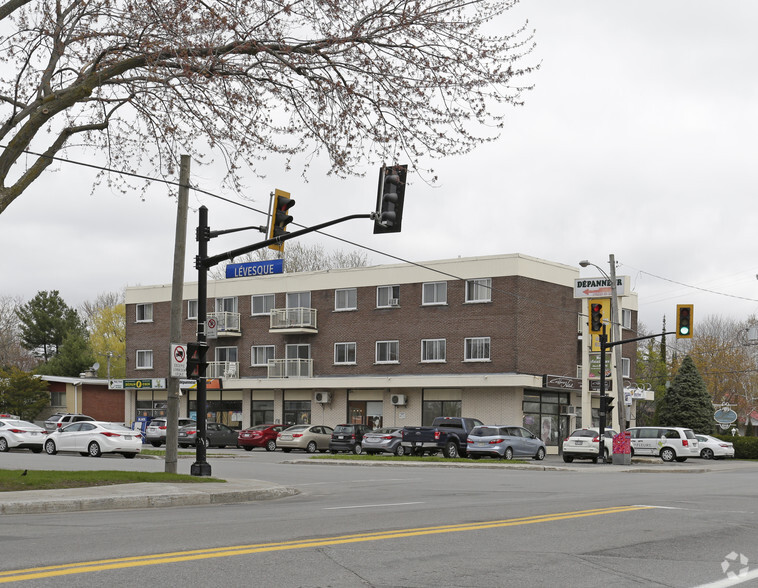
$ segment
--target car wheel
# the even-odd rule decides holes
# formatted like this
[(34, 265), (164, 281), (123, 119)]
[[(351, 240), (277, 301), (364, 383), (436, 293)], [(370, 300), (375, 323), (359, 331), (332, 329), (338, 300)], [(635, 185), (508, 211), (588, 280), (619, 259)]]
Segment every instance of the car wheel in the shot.
[(546, 451), (545, 453), (545, 448), (541, 447), (538, 450), (536, 456), (535, 454), (535, 459), (539, 461), (543, 460), (545, 457)]
[(57, 451), (55, 444), (52, 440), (47, 440), (44, 445), (44, 449), (47, 454), (50, 455), (54, 455), (58, 452)]
[(245, 451), (249, 451), (248, 452), (252, 451), (253, 447), (251, 446), (244, 446)]
[(507, 447), (504, 452), (503, 458), (506, 460), (512, 460), (513, 456), (513, 451), (511, 447)]
[(277, 446), (276, 445), (276, 441), (274, 440), (269, 440), (266, 444), (266, 450), (270, 452), (275, 451)]
[(102, 453), (101, 449), (98, 443), (94, 441), (93, 441), (89, 444), (88, 448), (88, 452), (91, 457), (99, 457), (103, 454)]
[(574, 457), (573, 456), (564, 454), (563, 457), (563, 461), (566, 463), (571, 463), (574, 461)]
[(361, 444), (360, 445), (359, 443), (354, 446), (353, 451), (354, 454), (359, 455), (363, 452)]
[(661, 450), (660, 455), (661, 459), (665, 462), (673, 462), (676, 457), (675, 451), (671, 448), (666, 447)]
[(394, 452), (394, 455), (399, 456), (404, 456), (406, 453), (405, 447), (401, 444), (399, 444), (396, 448)]
[(306, 448), (307, 453), (316, 453), (317, 451), (317, 445), (315, 441), (310, 441), (312, 442), (309, 442)]
[(132, 459), (136, 457), (136, 453), (128, 452), (121, 454), (125, 457), (123, 458)]
[(9, 450), (9, 445), (6, 439), (2, 437), (0, 437), (0, 452), (8, 452)]
[(161, 447), (162, 443), (158, 442), (151, 442), (151, 444), (152, 446), (157, 448)]
[(445, 446), (443, 453), (444, 457), (449, 458), (458, 458), (458, 449), (457, 445), (453, 442), (448, 442)]
[(714, 459), (714, 454), (712, 449), (708, 448), (704, 448), (701, 452), (700, 456), (704, 459)]
[(284, 448), (281, 450), (285, 453), (289, 453), (291, 452), (291, 448)]

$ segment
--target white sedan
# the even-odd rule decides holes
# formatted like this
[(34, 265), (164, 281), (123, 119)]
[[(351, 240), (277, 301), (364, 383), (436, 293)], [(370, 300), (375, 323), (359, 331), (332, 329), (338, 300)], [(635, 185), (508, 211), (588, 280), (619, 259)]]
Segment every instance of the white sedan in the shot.
[(0, 452), (7, 452), (10, 448), (29, 449), (36, 454), (42, 451), (46, 430), (43, 428), (26, 421), (16, 419), (4, 418), (0, 418)]
[(140, 433), (118, 424), (98, 421), (84, 421), (69, 425), (48, 434), (44, 444), (44, 449), (47, 454), (53, 455), (60, 451), (78, 452), (84, 456), (98, 457), (105, 453), (119, 453), (128, 458), (134, 458), (142, 449), (142, 439)]
[(732, 458), (735, 456), (735, 451), (732, 443), (715, 438), (708, 435), (696, 434), (696, 437), (699, 443), (700, 453), (700, 457), (707, 459)]

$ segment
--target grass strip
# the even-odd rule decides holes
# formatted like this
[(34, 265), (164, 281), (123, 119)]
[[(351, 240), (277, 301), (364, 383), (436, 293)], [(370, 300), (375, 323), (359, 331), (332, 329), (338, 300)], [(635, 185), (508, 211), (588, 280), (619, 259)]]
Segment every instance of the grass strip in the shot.
[(0, 469), (0, 492), (74, 488), (148, 482), (157, 483), (190, 483), (225, 482), (217, 478), (160, 472), (150, 472), (100, 471), (62, 471), (40, 470), (14, 470)]

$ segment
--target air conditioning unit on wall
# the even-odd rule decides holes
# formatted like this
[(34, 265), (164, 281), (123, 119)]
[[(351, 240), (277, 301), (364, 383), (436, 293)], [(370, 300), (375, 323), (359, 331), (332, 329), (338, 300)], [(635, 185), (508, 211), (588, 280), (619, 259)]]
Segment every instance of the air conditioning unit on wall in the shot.
[(407, 399), (406, 395), (402, 394), (393, 394), (391, 397), (391, 401), (394, 406), (403, 406), (407, 404)]
[(327, 392), (316, 392), (314, 395), (314, 402), (324, 404), (331, 402), (331, 394)]

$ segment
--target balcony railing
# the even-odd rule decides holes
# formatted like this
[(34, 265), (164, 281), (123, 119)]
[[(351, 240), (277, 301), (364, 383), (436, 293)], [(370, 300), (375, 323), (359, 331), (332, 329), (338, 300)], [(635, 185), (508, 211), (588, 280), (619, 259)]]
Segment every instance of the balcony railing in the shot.
[(271, 310), (270, 319), (270, 332), (280, 332), (284, 331), (292, 333), (317, 333), (317, 309), (305, 308), (297, 308), (275, 309)]
[(239, 362), (209, 362), (207, 367), (206, 374), (206, 378), (224, 378), (235, 379), (239, 377)]
[(308, 378), (312, 377), (313, 371), (313, 359), (275, 359), (268, 362), (268, 378)]
[(215, 318), (217, 325), (217, 336), (238, 336), (241, 334), (240, 323), (240, 313), (226, 312), (212, 312), (208, 314), (208, 318)]

